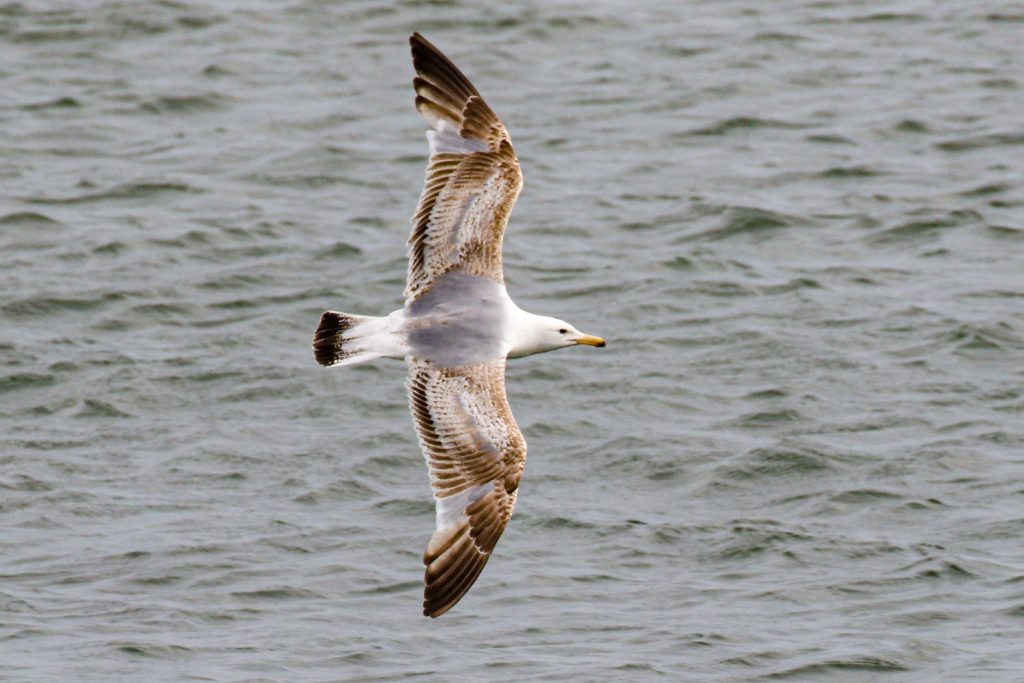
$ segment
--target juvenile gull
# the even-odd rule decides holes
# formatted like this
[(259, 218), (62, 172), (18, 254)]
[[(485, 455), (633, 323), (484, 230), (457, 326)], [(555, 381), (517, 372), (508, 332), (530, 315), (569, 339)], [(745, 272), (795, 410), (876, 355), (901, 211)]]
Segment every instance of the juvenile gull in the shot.
[(326, 311), (312, 341), (316, 361), (325, 366), (347, 366), (380, 357), (404, 359), (409, 366), (408, 389), (411, 412), (429, 472), (436, 505), (436, 527), (424, 555), (425, 572), (424, 615), (437, 618), (453, 607), (476, 581), (511, 516), (526, 455), (526, 444), (507, 403), (504, 382), (505, 360), (575, 345), (606, 346), (601, 338), (584, 334), (565, 321), (522, 311), (512, 300), (505, 289), (502, 268), (502, 243), (507, 219), (523, 184), (520, 168), (504, 125), (461, 71), (433, 45), (416, 32), (410, 39), (415, 70), (416, 107), (427, 120), (430, 157), (424, 188), (412, 220), (405, 306), (383, 318)]

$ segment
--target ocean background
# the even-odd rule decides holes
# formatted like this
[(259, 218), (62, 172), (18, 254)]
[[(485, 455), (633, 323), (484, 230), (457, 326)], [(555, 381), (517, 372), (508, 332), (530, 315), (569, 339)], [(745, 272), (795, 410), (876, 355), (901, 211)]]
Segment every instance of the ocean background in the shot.
[[(989, 681), (1024, 681), (1024, 3), (995, 0), (586, 2), (352, 1), (21, 2), (0, 3), (0, 679), (7, 681)], [(427, 161), (423, 121), (414, 109), (407, 35), (419, 30), (458, 63), (509, 127), (526, 179), (504, 243), (508, 289), (519, 304), (607, 338), (608, 349), (577, 348), (515, 361), (508, 367), (509, 400), (531, 448), (515, 514), (479, 582), (454, 610), (437, 621), (421, 617), (422, 552), (435, 522), (427, 477), (406, 405), (404, 365), (395, 361), (327, 371), (313, 362), (309, 341), (323, 309), (380, 315), (402, 305), (406, 237)]]

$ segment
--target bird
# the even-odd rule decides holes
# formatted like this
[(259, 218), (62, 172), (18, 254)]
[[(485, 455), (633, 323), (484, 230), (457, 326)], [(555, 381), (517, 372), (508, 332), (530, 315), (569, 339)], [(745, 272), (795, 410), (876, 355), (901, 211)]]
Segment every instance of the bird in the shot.
[(408, 365), (407, 392), (415, 430), (428, 468), (436, 512), (435, 528), (424, 553), (424, 616), (439, 617), (451, 609), (475, 583), (512, 515), (528, 447), (508, 404), (505, 388), (506, 360), (578, 345), (605, 347), (605, 339), (583, 333), (566, 321), (525, 311), (515, 304), (505, 288), (501, 249), (507, 221), (522, 187), (522, 172), (505, 125), (457, 66), (418, 32), (410, 37), (414, 76), (415, 105), (428, 124), (429, 161), (423, 189), (411, 221), (404, 306), (386, 316), (357, 315), (331, 310), (323, 312), (313, 338), (314, 360), (324, 367), (342, 367), (381, 358), (400, 359)]

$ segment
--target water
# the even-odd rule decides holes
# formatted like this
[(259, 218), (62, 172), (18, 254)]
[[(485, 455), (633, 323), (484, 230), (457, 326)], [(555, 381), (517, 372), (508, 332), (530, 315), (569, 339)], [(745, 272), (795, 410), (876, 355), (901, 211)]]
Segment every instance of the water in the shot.
[[(820, 2), (561, 3), (368, 2), (7, 3), (0, 8), (0, 675), (10, 681), (688, 680), (1009, 681), (1024, 677), (1024, 190), (1024, 5), (1012, 2)], [(454, 611), (437, 621), (421, 618), (421, 554), (434, 522), (427, 480), (405, 404), (401, 363), (323, 371), (308, 348), (319, 313), (327, 307), (373, 314), (398, 308), (404, 277), (404, 243), (426, 161), (422, 122), (413, 107), (406, 36), (419, 29), (461, 64), (509, 126), (527, 178), (506, 244), (509, 289), (524, 308), (560, 316), (610, 341), (607, 350), (573, 349), (523, 360), (509, 367), (510, 401), (531, 447), (516, 515), (477, 585)]]

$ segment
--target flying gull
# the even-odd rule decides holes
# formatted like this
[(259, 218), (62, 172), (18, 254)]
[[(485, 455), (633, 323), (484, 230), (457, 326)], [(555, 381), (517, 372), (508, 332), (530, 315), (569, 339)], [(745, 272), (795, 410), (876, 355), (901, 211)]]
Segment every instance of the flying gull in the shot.
[(425, 184), (411, 225), (405, 306), (383, 318), (327, 311), (322, 316), (313, 341), (314, 359), (323, 366), (346, 366), (381, 357), (403, 359), (410, 369), (407, 384), (411, 413), (428, 468), (436, 506), (436, 529), (425, 550), (424, 616), (437, 617), (451, 609), (473, 585), (490, 556), (513, 511), (527, 446), (507, 403), (504, 382), (506, 360), (576, 345), (605, 346), (604, 339), (584, 334), (565, 321), (520, 310), (505, 290), (502, 266), (502, 243), (507, 220), (522, 186), (521, 170), (505, 126), (459, 69), (427, 40), (415, 32), (410, 39), (415, 70), (416, 106), (431, 127), (427, 132), (430, 155)]

